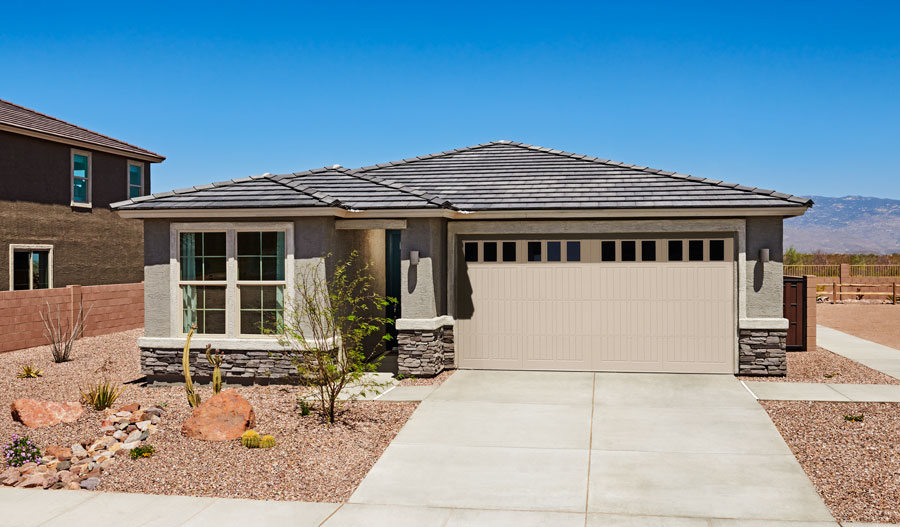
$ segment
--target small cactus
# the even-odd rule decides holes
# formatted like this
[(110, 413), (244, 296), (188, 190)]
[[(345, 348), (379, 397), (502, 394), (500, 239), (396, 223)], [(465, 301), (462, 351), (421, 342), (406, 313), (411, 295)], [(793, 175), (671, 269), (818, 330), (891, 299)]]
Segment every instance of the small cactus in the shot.
[(206, 357), (209, 363), (213, 366), (212, 383), (214, 394), (220, 393), (222, 386), (222, 377), (220, 367), (224, 358), (224, 353), (217, 349), (213, 352), (210, 344), (207, 344), (206, 349)]
[(241, 437), (241, 445), (248, 448), (258, 448), (260, 445), (260, 436), (257, 431), (251, 430), (247, 430)]
[(185, 380), (185, 388), (189, 405), (193, 408), (199, 406), (201, 403), (201, 398), (199, 394), (194, 391), (192, 380), (190, 373), (190, 345), (191, 337), (197, 327), (196, 325), (192, 325), (187, 335), (183, 353), (183, 369)]
[(274, 437), (270, 435), (265, 435), (261, 437), (259, 445), (260, 448), (269, 448), (274, 447), (276, 443)]

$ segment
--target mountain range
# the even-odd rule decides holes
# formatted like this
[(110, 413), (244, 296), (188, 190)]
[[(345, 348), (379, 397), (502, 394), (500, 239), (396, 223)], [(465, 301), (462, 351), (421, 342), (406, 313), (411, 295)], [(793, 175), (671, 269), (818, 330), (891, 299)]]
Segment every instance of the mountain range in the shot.
[(807, 196), (814, 201), (814, 205), (803, 216), (784, 220), (784, 249), (791, 247), (802, 253), (810, 253), (818, 251), (825, 253), (864, 253), (887, 254), (900, 252), (900, 200), (859, 196), (832, 197), (818, 196)]

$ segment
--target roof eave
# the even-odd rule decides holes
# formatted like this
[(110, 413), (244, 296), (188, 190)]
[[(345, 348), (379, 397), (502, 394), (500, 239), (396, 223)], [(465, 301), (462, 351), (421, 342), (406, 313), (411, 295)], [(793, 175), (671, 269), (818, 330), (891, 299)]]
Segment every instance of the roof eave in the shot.
[(119, 149), (84, 141), (75, 140), (55, 134), (46, 133), (7, 124), (0, 124), (0, 131), (4, 131), (59, 143), (95, 151), (105, 152), (132, 159), (136, 159), (153, 163), (158, 163), (166, 160), (166, 157), (155, 153), (139, 153), (123, 149)]

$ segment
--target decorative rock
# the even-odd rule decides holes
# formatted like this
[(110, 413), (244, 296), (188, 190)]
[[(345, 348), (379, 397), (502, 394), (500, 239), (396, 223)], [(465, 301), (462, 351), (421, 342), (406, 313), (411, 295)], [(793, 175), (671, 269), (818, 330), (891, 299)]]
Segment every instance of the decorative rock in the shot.
[(115, 452), (113, 452), (105, 451), (93, 457), (94, 462), (98, 463), (102, 463), (102, 462), (112, 458), (115, 454)]
[(140, 440), (140, 436), (142, 435), (142, 432), (136, 430), (132, 432), (131, 432), (123, 442), (126, 443), (136, 442)]
[(86, 451), (81, 444), (76, 443), (71, 446), (71, 450), (73, 457), (83, 457), (87, 455)]
[(150, 418), (150, 420), (151, 424), (155, 425), (159, 423), (161, 419), (157, 416), (156, 415), (152, 415)]
[[(44, 488), (48, 487), (54, 483), (56, 478), (55, 474), (50, 475), (46, 474), (31, 474), (22, 478), (15, 486), (19, 488), (34, 488), (39, 487)], [(50, 481), (50, 483), (45, 486), (45, 482), (47, 482)], [(53, 479), (53, 481), (49, 480)]]
[(122, 441), (129, 436), (128, 435), (127, 433), (121, 430), (118, 430), (111, 436), (118, 441)]
[(192, 415), (182, 426), (182, 434), (191, 438), (204, 440), (221, 441), (238, 439), (248, 429), (255, 425), (255, 413), (250, 403), (231, 388), (217, 394), (194, 409)]
[(45, 455), (52, 456), (61, 461), (66, 461), (72, 458), (72, 449), (63, 447), (55, 446), (48, 446), (44, 451)]
[(6, 470), (0, 474), (0, 483), (7, 486), (14, 485), (19, 481), (21, 474), (21, 470), (15, 467), (11, 467)]
[(87, 490), (94, 490), (98, 486), (100, 482), (99, 478), (95, 477), (90, 477), (80, 482), (80, 488)]
[(147, 439), (148, 438), (150, 434), (149, 430), (141, 433), (141, 434), (139, 437), (139, 441), (143, 441)]
[(117, 430), (117, 428), (113, 426), (105, 426), (100, 429), (100, 432), (105, 434), (108, 435), (113, 435)]
[(110, 452), (115, 453), (122, 448), (122, 443), (117, 442), (111, 445), (110, 445), (107, 451)]
[(72, 465), (73, 464), (69, 461), (62, 461), (58, 463), (56, 468), (58, 472), (67, 471)]
[(138, 430), (143, 431), (141, 432), (146, 431), (148, 427), (151, 423), (152, 422), (148, 420), (146, 421), (141, 421), (136, 423)]
[(132, 403), (132, 404), (127, 405), (120, 408), (119, 409), (120, 412), (134, 412), (140, 409), (140, 404), (136, 403)]
[(129, 411), (120, 411), (115, 414), (113, 414), (117, 417), (123, 417), (130, 418), (131, 416), (131, 412)]
[(32, 399), (18, 399), (12, 403), (11, 408), (12, 418), (28, 427), (33, 428), (56, 425), (61, 422), (70, 423), (82, 416), (84, 411), (80, 404), (72, 402), (60, 403), (49, 401), (40, 401)]
[(130, 442), (122, 443), (121, 450), (122, 451), (129, 451), (139, 446), (140, 443), (137, 441), (133, 441), (135, 442)]
[(144, 412), (145, 417), (148, 415), (152, 416), (161, 417), (165, 414), (165, 411), (159, 408), (155, 407), (147, 409)]
[(138, 422), (144, 420), (144, 412), (140, 411), (138, 411), (133, 413), (129, 420), (133, 424)]

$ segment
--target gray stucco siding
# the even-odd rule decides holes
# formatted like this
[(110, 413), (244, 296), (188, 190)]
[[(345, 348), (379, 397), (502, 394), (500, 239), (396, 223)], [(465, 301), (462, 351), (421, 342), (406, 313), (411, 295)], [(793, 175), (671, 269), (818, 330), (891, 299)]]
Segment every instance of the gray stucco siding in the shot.
[[(783, 243), (782, 233), (783, 217), (748, 217), (746, 221), (746, 286), (747, 292), (746, 301), (747, 317), (752, 318), (781, 318), (783, 314), (783, 265), (782, 261)], [(770, 260), (766, 264), (759, 261), (760, 249), (769, 248)]]
[[(401, 235), (401, 307), (403, 319), (428, 319), (447, 314), (446, 298), (447, 274), (447, 220), (439, 218), (417, 218), (408, 220), (408, 225)], [(419, 263), (415, 266), (410, 265), (410, 251), (419, 251)]]
[(169, 220), (144, 219), (144, 272), (145, 322), (144, 335), (148, 337), (169, 337), (171, 332), (170, 321), (170, 273)]

